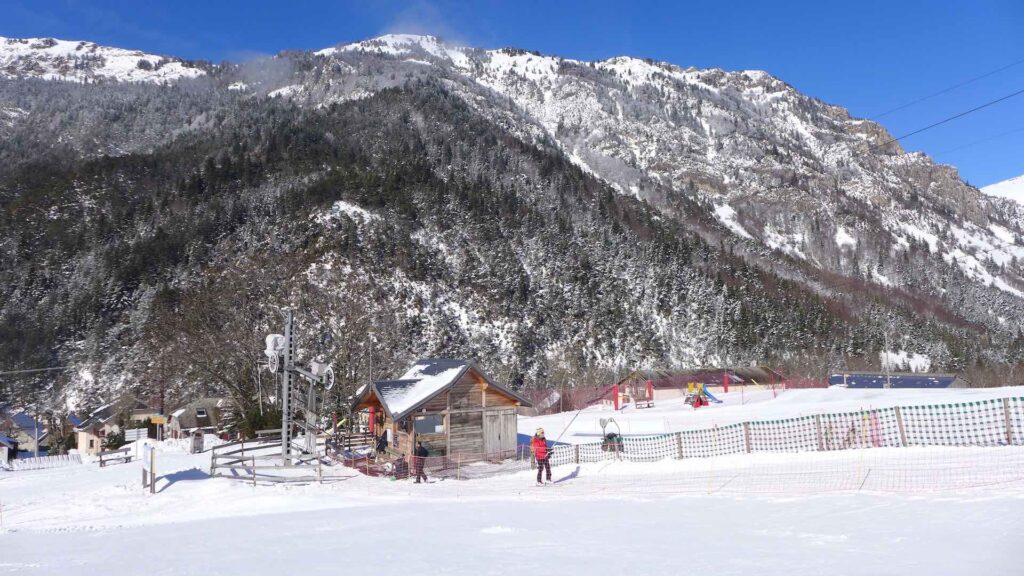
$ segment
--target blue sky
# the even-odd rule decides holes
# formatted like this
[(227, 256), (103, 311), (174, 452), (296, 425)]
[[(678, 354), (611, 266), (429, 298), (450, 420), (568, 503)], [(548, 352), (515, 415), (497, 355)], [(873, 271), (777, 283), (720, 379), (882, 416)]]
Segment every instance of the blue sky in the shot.
[[(95, 42), (165, 54), (216, 61), (245, 59), (286, 49), (315, 49), (390, 32), (431, 33), (479, 47), (515, 46), (579, 59), (600, 59), (623, 54), (664, 60), (684, 66), (766, 70), (811, 95), (847, 108), (856, 116), (869, 118), (916, 99), (1024, 59), (1024, 4), (1021, 0), (969, 1), (954, 2), (907, 0), (833, 2), (817, 0), (742, 2), (725, 0), (693, 2), (532, 2), (418, 0), (308, 1), (279, 2), (266, 0), (146, 1), (0, 0), (0, 35), (12, 37), (46, 36)], [(939, 161), (957, 166), (966, 180), (980, 186), (1024, 173), (1024, 94), (904, 141), (906, 149), (925, 151)], [(1023, 62), (990, 77), (878, 119), (896, 136), (1024, 88)]]

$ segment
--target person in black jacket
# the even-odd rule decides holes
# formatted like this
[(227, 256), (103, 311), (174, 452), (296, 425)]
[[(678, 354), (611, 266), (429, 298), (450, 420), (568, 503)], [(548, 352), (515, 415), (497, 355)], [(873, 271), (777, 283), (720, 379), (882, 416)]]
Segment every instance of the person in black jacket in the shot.
[(385, 455), (388, 445), (387, 437), (385, 433), (382, 432), (381, 436), (377, 440), (376, 447), (376, 451), (379, 458)]
[(416, 476), (415, 483), (421, 483), (421, 477), (423, 482), (427, 482), (427, 477), (424, 471), (425, 459), (429, 454), (427, 450), (423, 445), (422, 442), (417, 442), (417, 446), (414, 453), (414, 464)]

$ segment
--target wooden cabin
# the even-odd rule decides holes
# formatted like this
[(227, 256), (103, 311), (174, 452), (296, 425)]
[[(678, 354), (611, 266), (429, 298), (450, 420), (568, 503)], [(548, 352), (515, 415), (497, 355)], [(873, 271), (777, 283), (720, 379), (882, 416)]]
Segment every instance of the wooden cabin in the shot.
[(398, 379), (371, 382), (357, 393), (352, 405), (353, 412), (368, 411), (371, 430), (378, 438), (382, 433), (388, 436), (390, 453), (411, 455), (417, 441), (421, 441), (432, 456), (461, 454), (470, 455), (515, 454), (517, 440), (517, 407), (530, 405), (525, 398), (492, 380), (471, 361), (452, 359), (425, 359), (419, 361)]

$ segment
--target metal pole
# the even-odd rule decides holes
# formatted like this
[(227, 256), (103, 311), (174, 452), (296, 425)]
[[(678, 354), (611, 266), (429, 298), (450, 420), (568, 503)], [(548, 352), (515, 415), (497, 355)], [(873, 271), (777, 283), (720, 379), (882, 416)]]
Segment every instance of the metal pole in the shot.
[(291, 309), (285, 311), (285, 334), (284, 369), (281, 380), (281, 415), (282, 419), (281, 436), (282, 447), (281, 451), (282, 463), (287, 464), (291, 439), (290, 393), (293, 375), (292, 371), (294, 360), (294, 350), (293, 333), (294, 315)]
[(889, 359), (889, 351), (888, 330), (883, 331), (885, 347), (883, 358), (883, 362), (885, 370), (886, 376), (886, 381), (885, 388), (887, 389), (891, 388), (891, 381)]

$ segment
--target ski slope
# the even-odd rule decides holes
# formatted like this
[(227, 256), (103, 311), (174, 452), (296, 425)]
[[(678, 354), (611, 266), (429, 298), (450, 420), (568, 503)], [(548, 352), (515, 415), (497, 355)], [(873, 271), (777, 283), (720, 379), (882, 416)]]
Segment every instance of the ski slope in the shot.
[[(209, 454), (189, 455), (170, 441), (157, 448), (157, 494), (141, 489), (139, 462), (99, 468), (94, 464), (0, 475), (0, 575), (110, 574), (303, 575), (357, 573), (380, 574), (646, 574), (857, 575), (1012, 574), (1019, 569), (1019, 535), (1024, 528), (1024, 447), (960, 448), (881, 448), (818, 453), (761, 453), (647, 463), (609, 462), (554, 467), (555, 484), (535, 488), (532, 471), (467, 481), (444, 480), (423, 485), (362, 476), (347, 468), (330, 468), (322, 485), (253, 485), (247, 481), (208, 477)], [(771, 392), (722, 395), (724, 404), (691, 411), (664, 401), (654, 408), (620, 413), (636, 428), (647, 422), (691, 425), (692, 420), (805, 413), (864, 405), (923, 402), (920, 391), (807, 390), (786, 392), (773, 400)], [(1021, 389), (928, 391), (927, 400), (1020, 394)], [(592, 409), (580, 414), (583, 422), (612, 412)], [(553, 429), (558, 415), (534, 419)]]

